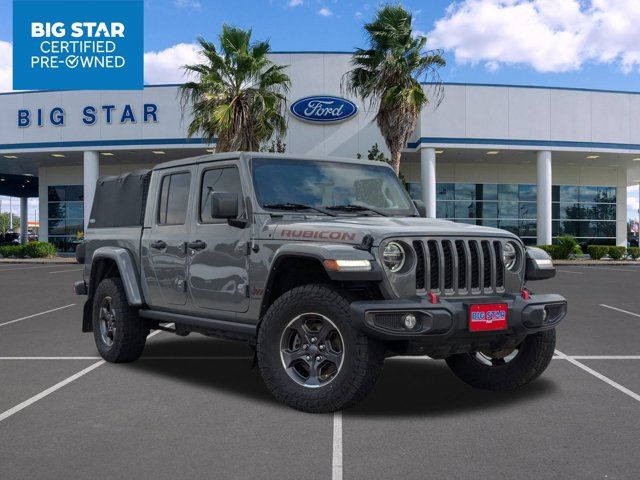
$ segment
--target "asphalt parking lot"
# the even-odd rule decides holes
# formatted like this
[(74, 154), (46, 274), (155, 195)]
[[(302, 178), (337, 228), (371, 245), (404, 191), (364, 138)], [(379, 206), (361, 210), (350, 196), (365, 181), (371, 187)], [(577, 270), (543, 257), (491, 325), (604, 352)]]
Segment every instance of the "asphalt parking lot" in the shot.
[(569, 314), (558, 330), (557, 356), (541, 379), (518, 391), (504, 394), (477, 391), (460, 382), (442, 362), (424, 358), (387, 360), (380, 382), (373, 394), (357, 407), (335, 415), (312, 415), (293, 411), (273, 400), (252, 365), (251, 349), (243, 345), (194, 335), (184, 338), (161, 332), (149, 339), (143, 359), (130, 365), (107, 365), (98, 358), (91, 335), (80, 333), (82, 298), (73, 296), (69, 285), (81, 275), (78, 265), (0, 265), (0, 479), (166, 478), (265, 479), (277, 478), (324, 479), (458, 479), (474, 478), (509, 479), (640, 479), (640, 267), (604, 267), (561, 266), (555, 280), (530, 285), (534, 291), (563, 293), (569, 301)]

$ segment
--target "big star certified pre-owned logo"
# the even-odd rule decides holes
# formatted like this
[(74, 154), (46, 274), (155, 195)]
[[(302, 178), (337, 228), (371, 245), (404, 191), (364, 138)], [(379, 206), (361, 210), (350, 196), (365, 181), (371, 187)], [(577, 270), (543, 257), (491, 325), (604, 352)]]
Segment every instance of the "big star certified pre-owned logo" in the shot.
[(143, 88), (143, 0), (120, 0), (116, 2), (105, 0), (82, 1), (74, 0), (48, 1), (38, 0), (14, 0), (14, 17), (13, 88), (21, 90), (36, 89), (107, 89), (114, 90)]
[(357, 114), (358, 108), (355, 103), (342, 97), (330, 96), (309, 96), (300, 99), (291, 104), (290, 109), (291, 113), (296, 117), (305, 121), (324, 124), (329, 123), (335, 123), (343, 121), (353, 117)]

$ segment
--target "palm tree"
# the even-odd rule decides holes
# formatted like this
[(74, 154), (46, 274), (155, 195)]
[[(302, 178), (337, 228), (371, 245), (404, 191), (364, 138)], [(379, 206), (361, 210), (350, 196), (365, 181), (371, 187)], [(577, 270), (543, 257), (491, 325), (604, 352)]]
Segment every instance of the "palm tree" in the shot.
[(217, 136), (216, 151), (258, 151), (261, 145), (273, 137), (280, 138), (286, 131), (285, 111), (286, 107), (286, 94), (290, 85), (290, 79), (284, 72), (286, 66), (275, 65), (268, 57), (270, 50), (269, 41), (251, 42), (251, 32), (223, 24), (222, 32), (219, 36), (220, 50), (213, 44), (202, 38), (198, 38), (204, 63), (183, 66), (185, 72), (194, 74), (196, 78), (180, 87), (180, 93), (183, 110), (189, 105), (194, 118), (188, 128), (188, 136), (201, 135), (209, 144)]
[(364, 25), (369, 45), (368, 49), (356, 49), (352, 59), (352, 68), (345, 76), (347, 92), (358, 96), (364, 101), (368, 101), (372, 109), (378, 107), (376, 121), (390, 151), (392, 168), (399, 174), (401, 153), (414, 131), (421, 109), (430, 101), (420, 82), (431, 81), (435, 87), (435, 95), (438, 102), (442, 99), (442, 84), (437, 70), (445, 65), (441, 50), (425, 50), (427, 38), (420, 36), (414, 36), (412, 29), (412, 15), (399, 5), (382, 5), (373, 21)]

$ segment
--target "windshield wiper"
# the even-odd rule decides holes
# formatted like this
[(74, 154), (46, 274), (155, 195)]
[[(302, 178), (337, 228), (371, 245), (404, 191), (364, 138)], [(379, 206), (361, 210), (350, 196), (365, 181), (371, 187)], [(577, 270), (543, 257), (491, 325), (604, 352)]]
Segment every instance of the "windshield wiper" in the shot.
[(298, 203), (273, 203), (271, 204), (264, 204), (263, 206), (264, 208), (284, 210), (292, 210), (292, 211), (305, 209), (309, 210), (313, 210), (330, 216), (336, 216), (336, 214), (323, 208), (316, 207), (304, 204)]
[(382, 216), (388, 217), (390, 215), (377, 209), (366, 207), (361, 205), (349, 204), (344, 205), (340, 205), (330, 206), (324, 207), (330, 210), (335, 210), (347, 212), (372, 212)]

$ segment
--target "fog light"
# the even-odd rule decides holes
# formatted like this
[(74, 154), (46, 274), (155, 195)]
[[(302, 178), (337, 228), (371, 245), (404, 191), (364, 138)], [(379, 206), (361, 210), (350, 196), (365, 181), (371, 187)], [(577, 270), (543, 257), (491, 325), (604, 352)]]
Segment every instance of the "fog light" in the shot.
[(404, 324), (407, 329), (412, 329), (416, 327), (417, 321), (416, 316), (413, 314), (408, 314), (404, 315), (403, 320)]
[(546, 306), (543, 310), (542, 319), (542, 323), (545, 323), (548, 317), (548, 312)]

